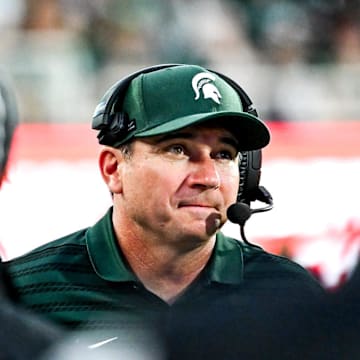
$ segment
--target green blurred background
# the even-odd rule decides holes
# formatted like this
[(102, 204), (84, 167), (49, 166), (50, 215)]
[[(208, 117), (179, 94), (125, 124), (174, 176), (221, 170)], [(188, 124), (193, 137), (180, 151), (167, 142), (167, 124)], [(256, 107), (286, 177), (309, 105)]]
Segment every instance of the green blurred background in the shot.
[(126, 74), (139, 68), (160, 63), (198, 63), (231, 76), (249, 93), (263, 119), (275, 121), (348, 121), (360, 119), (360, 5), (358, 1), (332, 0), (288, 0), (278, 1), (256, 0), (30, 0), (0, 0), (0, 65), (12, 75), (17, 93), (22, 122), (65, 123), (90, 122), (93, 110), (106, 89)]

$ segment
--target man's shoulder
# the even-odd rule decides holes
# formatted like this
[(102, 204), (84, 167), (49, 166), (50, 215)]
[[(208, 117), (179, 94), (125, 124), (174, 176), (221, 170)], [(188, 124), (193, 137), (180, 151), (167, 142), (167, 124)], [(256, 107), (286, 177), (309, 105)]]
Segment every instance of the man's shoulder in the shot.
[(255, 270), (255, 269), (261, 272), (265, 272), (270, 274), (275, 271), (277, 275), (281, 272), (291, 275), (292, 273), (295, 277), (297, 273), (298, 274), (310, 276), (310, 274), (303, 266), (289, 258), (278, 254), (271, 253), (260, 247), (255, 245), (247, 244), (242, 244), (244, 260), (244, 264), (246, 268), (250, 271)]
[(55, 262), (59, 259), (62, 259), (62, 262), (66, 262), (69, 258), (73, 262), (76, 257), (82, 255), (86, 249), (85, 236), (87, 229), (83, 229), (44, 244), (24, 254), (10, 260), (4, 262), (4, 264), (9, 270), (13, 270), (25, 267), (38, 265), (48, 263)]
[(50, 294), (51, 299), (60, 299), (63, 295), (68, 283), (76, 283), (81, 282), (85, 277), (87, 282), (92, 282), (94, 279), (94, 272), (88, 254), (86, 244), (86, 228), (45, 244), (21, 256), (2, 263), (3, 269), (6, 274), (8, 291), (15, 300), (28, 304), (37, 304), (39, 295), (45, 293)]
[(272, 253), (269, 252), (265, 249), (260, 246), (253, 244), (244, 242), (240, 240), (227, 236), (223, 236), (223, 238), (227, 244), (232, 244), (231, 246), (241, 247), (242, 257), (243, 255), (244, 266), (250, 270), (263, 268), (267, 270), (279, 270), (283, 269), (285, 271), (298, 272), (308, 274), (310, 273), (307, 270), (299, 264), (287, 257)]
[(244, 280), (250, 287), (267, 288), (277, 290), (283, 289), (284, 290), (291, 288), (298, 289), (307, 289), (311, 292), (323, 292), (322, 287), (312, 274), (300, 264), (287, 257), (271, 253), (267, 251), (259, 246), (251, 244), (247, 244), (239, 240), (228, 237), (225, 237), (226, 241), (232, 242), (236, 242), (241, 249), (243, 260), (243, 272)]

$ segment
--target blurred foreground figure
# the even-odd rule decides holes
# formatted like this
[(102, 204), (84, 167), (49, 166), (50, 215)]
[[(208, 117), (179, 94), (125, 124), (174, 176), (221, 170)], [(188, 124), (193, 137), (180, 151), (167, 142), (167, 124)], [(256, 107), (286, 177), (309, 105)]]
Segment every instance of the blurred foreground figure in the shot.
[[(21, 360), (36, 359), (61, 338), (62, 331), (47, 322), (40, 320), (37, 315), (35, 316), (10, 301), (11, 293), (11, 287), (7, 286), (8, 282), (7, 275), (1, 263), (0, 270), (0, 360)], [(9, 82), (5, 75), (0, 70), (0, 187), (5, 177), (7, 162), (13, 135), (18, 123), (18, 117), (15, 97)]]
[(357, 265), (352, 273), (345, 283), (336, 290), (328, 294), (327, 301), (327, 305), (330, 309), (332, 322), (334, 326), (335, 340), (340, 354), (339, 359), (360, 359), (360, 344), (359, 340), (360, 328), (360, 263), (358, 259)]

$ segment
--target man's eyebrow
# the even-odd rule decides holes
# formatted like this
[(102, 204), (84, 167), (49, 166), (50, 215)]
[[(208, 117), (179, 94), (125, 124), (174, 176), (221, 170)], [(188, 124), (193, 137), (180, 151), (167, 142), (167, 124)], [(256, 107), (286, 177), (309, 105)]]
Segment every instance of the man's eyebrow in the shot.
[(228, 136), (224, 136), (220, 138), (221, 142), (222, 142), (229, 145), (233, 146), (234, 148), (238, 150), (239, 148), (239, 143), (234, 137)]
[[(156, 142), (159, 143), (174, 139), (192, 139), (196, 137), (197, 136), (190, 132), (185, 132), (178, 131), (180, 132), (176, 132), (168, 133), (158, 138)], [(220, 137), (220, 142), (230, 145), (237, 149), (239, 148), (239, 144), (237, 140), (234, 137), (225, 135)]]

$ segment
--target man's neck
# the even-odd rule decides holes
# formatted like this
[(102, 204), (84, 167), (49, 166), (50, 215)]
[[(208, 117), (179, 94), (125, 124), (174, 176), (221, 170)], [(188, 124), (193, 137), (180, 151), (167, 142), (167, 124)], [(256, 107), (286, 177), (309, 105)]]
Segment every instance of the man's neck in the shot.
[(132, 238), (131, 240), (122, 238), (119, 242), (121, 248), (130, 266), (139, 279), (147, 289), (169, 303), (174, 302), (198, 276), (208, 262), (214, 247), (215, 241), (215, 235), (212, 239), (188, 251), (179, 251), (169, 246), (152, 245), (147, 242)]

